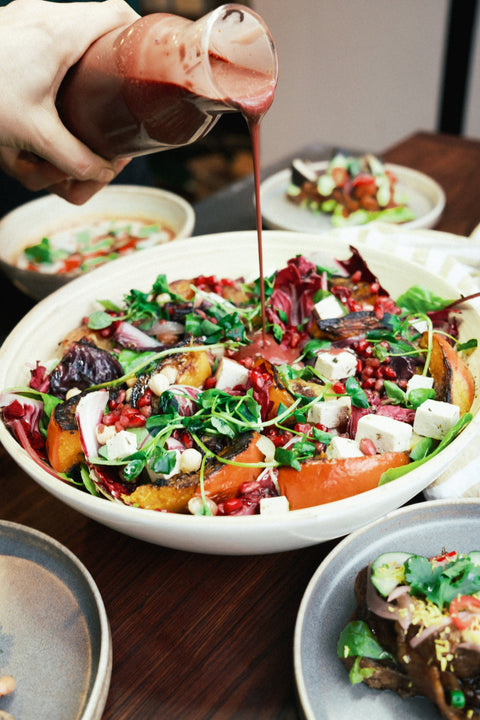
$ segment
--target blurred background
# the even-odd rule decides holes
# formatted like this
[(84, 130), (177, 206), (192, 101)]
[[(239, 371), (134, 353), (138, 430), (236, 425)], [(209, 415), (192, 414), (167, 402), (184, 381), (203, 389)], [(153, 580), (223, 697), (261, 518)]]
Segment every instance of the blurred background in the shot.
[[(246, 0), (244, 4), (256, 10), (270, 27), (278, 48), (280, 75), (274, 104), (262, 123), (261, 154), (263, 166), (275, 163), (305, 145), (317, 143), (378, 153), (418, 130), (437, 131), (480, 138), (480, 42), (476, 0), (334, 0)], [(180, 194), (192, 202), (202, 200), (226, 185), (251, 174), (252, 166), (249, 137), (244, 119), (235, 113), (224, 115), (208, 135), (194, 145), (137, 159), (118, 177), (118, 182), (155, 185)], [(139, 13), (170, 12), (195, 19), (221, 4), (215, 0), (131, 0), (131, 4)], [(32, 197), (3, 177), (0, 214)]]

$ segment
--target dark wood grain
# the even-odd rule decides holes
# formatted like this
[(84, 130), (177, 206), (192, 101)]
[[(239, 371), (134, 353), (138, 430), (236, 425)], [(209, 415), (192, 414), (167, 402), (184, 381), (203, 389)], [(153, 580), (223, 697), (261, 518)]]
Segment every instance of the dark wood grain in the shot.
[(446, 206), (443, 215), (435, 229), (460, 235), (468, 236), (480, 222), (480, 206), (478, 190), (480, 179), (480, 142), (452, 135), (420, 132), (388, 149), (383, 155), (386, 161), (407, 166), (426, 173), (440, 184), (446, 193)]
[[(303, 593), (317, 566), (336, 543), (329, 543), (299, 551), (252, 557), (209, 556), (166, 549), (135, 540), (102, 526), (60, 503), (24, 474), (2, 448), (0, 455), (1, 518), (31, 526), (53, 537), (73, 551), (90, 571), (103, 597), (111, 626), (113, 642), (113, 676), (103, 720), (280, 720), (298, 720), (293, 669), (293, 638), (296, 615)], [(385, 151), (385, 159), (424, 171), (441, 183), (447, 194), (447, 207), (437, 229), (467, 235), (480, 220), (480, 143), (457, 138), (420, 133)]]

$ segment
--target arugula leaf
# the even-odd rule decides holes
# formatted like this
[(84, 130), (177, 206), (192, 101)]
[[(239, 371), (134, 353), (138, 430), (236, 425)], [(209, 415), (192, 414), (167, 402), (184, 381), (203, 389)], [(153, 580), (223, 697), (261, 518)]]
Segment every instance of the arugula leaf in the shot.
[(476, 338), (472, 338), (462, 343), (457, 343), (456, 347), (457, 351), (461, 352), (462, 351), (466, 351), (474, 349), (478, 346), (478, 341)]
[(135, 455), (130, 456), (129, 462), (125, 466), (123, 469), (123, 476), (126, 482), (130, 482), (136, 479), (144, 469), (146, 465), (146, 458), (144, 453), (135, 453)]
[(156, 448), (156, 451), (151, 461), (150, 466), (155, 473), (167, 475), (171, 473), (175, 466), (177, 458), (177, 453), (173, 450), (165, 450), (162, 448)]
[(415, 285), (411, 287), (396, 300), (396, 304), (410, 313), (424, 313), (435, 310), (442, 310), (454, 301), (442, 298), (427, 288), (419, 285)]
[(39, 244), (33, 245), (25, 248), (24, 253), (26, 258), (30, 261), (39, 264), (43, 263), (46, 264), (52, 264), (58, 260), (68, 257), (68, 251), (53, 248), (48, 237), (44, 237)]
[(428, 437), (424, 437), (414, 446), (410, 453), (410, 457), (413, 461), (420, 460), (427, 457), (431, 450), (434, 445), (434, 440)]
[(88, 328), (94, 330), (99, 330), (104, 329), (112, 325), (115, 320), (110, 314), (104, 311), (99, 310), (91, 313), (88, 319)]
[(379, 486), (395, 480), (419, 466), (442, 451), (474, 417), (471, 413), (465, 413), (459, 420), (451, 430), (444, 437), (433, 451), (424, 457), (409, 464), (389, 469), (382, 474), (379, 481)]
[(300, 440), (288, 449), (281, 447), (276, 448), (274, 457), (279, 465), (289, 466), (299, 471), (301, 470), (301, 462), (312, 458), (315, 453), (316, 448), (314, 444), (305, 440)]
[(83, 462), (80, 467), (80, 476), (84, 486), (87, 491), (93, 496), (100, 497), (100, 494), (95, 484), (92, 480), (89, 473), (88, 468)]
[(346, 381), (345, 385), (346, 393), (351, 397), (352, 403), (355, 407), (365, 408), (369, 408), (369, 403), (366, 395), (364, 391), (361, 387), (357, 380), (353, 377), (349, 377)]
[(309, 358), (313, 358), (317, 354), (319, 350), (329, 350), (331, 347), (331, 340), (321, 340), (313, 339), (308, 341), (305, 345), (303, 349), (303, 357)]
[[(363, 657), (380, 660), (394, 660), (393, 656), (382, 648), (374, 636), (368, 625), (363, 621), (355, 620), (349, 622), (341, 632), (337, 644), (337, 654), (339, 658), (354, 657), (360, 658)], [(354, 663), (354, 667), (350, 675), (350, 681), (354, 684), (362, 681), (363, 677), (368, 676), (370, 673), (365, 674), (358, 663)]]
[(435, 399), (435, 390), (432, 388), (416, 388), (411, 390), (408, 394), (408, 402), (415, 410), (428, 399)]

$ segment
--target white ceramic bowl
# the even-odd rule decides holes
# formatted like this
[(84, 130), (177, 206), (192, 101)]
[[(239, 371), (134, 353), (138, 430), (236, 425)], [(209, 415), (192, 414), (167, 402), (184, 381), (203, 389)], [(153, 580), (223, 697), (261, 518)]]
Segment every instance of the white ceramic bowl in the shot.
[[(209, 517), (162, 513), (123, 505), (89, 495), (53, 477), (38, 466), (19, 446), (1, 422), (0, 440), (17, 463), (46, 490), (83, 514), (123, 533), (154, 543), (184, 550), (216, 554), (251, 554), (275, 552), (304, 547), (345, 535), (404, 503), (428, 486), (463, 450), (478, 433), (480, 393), (474, 404), (475, 419), (446, 449), (423, 465), (393, 482), (362, 494), (326, 505), (291, 512), (282, 517), (255, 516)], [(258, 278), (257, 239), (255, 232), (247, 231), (188, 238), (121, 259), (75, 280), (39, 303), (21, 320), (0, 348), (0, 389), (26, 384), (27, 375), (25, 364), (57, 356), (56, 344), (87, 314), (96, 308), (94, 300), (107, 298), (118, 301), (133, 288), (148, 290), (159, 273), (165, 273), (170, 280), (196, 276), (202, 273), (228, 277), (244, 276), (249, 279)], [(458, 297), (459, 291), (441, 277), (431, 274), (423, 267), (363, 245), (360, 252), (394, 298), (413, 284), (424, 284), (443, 297)], [(320, 249), (318, 236), (267, 230), (264, 234), (264, 270), (267, 275), (298, 253), (310, 254)], [(479, 306), (471, 302), (463, 314), (462, 337), (480, 336)], [(333, 258), (350, 257), (348, 242), (324, 236), (320, 246)], [(480, 349), (471, 355), (472, 368), (478, 385), (480, 374)]]
[(41, 299), (71, 280), (76, 275), (70, 274), (50, 274), (25, 270), (16, 266), (17, 258), (26, 246), (39, 243), (42, 238), (62, 230), (107, 218), (126, 218), (166, 225), (174, 232), (175, 239), (190, 236), (193, 230), (195, 218), (192, 206), (180, 196), (157, 188), (129, 185), (114, 184), (104, 188), (81, 206), (74, 205), (54, 195), (45, 196), (22, 205), (4, 216), (0, 222), (0, 268), (17, 288), (35, 300)]

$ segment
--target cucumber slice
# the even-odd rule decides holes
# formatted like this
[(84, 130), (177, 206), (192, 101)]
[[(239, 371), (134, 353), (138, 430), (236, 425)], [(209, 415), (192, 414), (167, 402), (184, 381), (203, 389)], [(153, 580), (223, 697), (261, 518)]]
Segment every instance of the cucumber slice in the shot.
[(398, 585), (404, 583), (404, 565), (408, 558), (412, 557), (412, 554), (407, 552), (389, 552), (379, 555), (372, 565), (371, 581), (380, 594), (385, 597)]
[(476, 566), (480, 566), (480, 551), (472, 551), (468, 553), (468, 557)]

